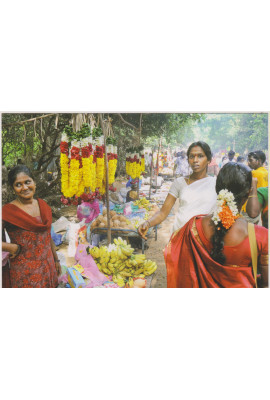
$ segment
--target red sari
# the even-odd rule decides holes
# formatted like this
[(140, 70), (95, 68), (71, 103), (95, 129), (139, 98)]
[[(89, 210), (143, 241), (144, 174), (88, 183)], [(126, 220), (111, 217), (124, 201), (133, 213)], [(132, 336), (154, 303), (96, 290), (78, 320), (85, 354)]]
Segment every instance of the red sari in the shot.
[[(253, 276), (250, 246), (248, 236), (243, 242), (236, 246), (224, 246), (224, 252), (226, 259), (226, 265), (222, 265), (213, 260), (209, 254), (212, 247), (211, 242), (208, 241), (204, 235), (201, 222), (202, 216), (194, 217), (180, 229), (173, 234), (170, 241), (164, 250), (164, 254), (167, 270), (167, 287), (172, 288), (242, 288), (247, 287), (251, 288), (255, 287), (255, 280)], [(262, 227), (255, 226), (255, 231), (258, 249), (258, 257), (268, 255), (268, 230)]]
[(52, 215), (50, 207), (42, 199), (38, 199), (41, 217), (32, 217), (14, 204), (5, 204), (2, 211), (2, 218), (5, 223), (5, 227), (12, 243), (21, 244), (21, 252), (14, 259), (10, 259), (10, 279), (11, 287), (22, 288), (48, 288), (57, 287), (58, 281), (56, 269), (53, 254), (51, 248), (51, 231)]

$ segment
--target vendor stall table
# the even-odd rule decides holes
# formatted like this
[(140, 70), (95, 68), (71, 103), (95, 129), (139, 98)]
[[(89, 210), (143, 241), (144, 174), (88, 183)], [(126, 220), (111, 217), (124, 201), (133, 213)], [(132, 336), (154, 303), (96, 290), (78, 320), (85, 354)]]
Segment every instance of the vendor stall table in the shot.
[[(145, 239), (141, 238), (141, 237), (137, 232), (137, 231), (129, 229), (123, 229), (111, 228), (111, 233), (112, 237), (119, 237), (117, 236), (126, 237), (137, 237), (141, 239), (142, 241), (142, 254), (144, 254), (145, 246)], [(92, 235), (95, 234), (106, 234), (107, 230), (107, 228), (101, 228), (97, 227), (92, 230), (90, 238), (90, 239), (92, 243)], [(154, 227), (155, 233), (155, 242), (157, 239), (157, 226)], [(150, 229), (147, 234), (147, 236), (151, 234), (152, 230)]]

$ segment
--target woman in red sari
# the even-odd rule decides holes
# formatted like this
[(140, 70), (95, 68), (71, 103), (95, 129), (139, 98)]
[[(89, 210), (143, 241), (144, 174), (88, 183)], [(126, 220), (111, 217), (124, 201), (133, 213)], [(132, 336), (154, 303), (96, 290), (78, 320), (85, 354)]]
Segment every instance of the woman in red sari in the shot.
[[(229, 162), (220, 170), (216, 184), (216, 191), (218, 195), (217, 206), (213, 215), (201, 216), (195, 216), (180, 229), (173, 234), (169, 243), (165, 248), (164, 253), (167, 269), (167, 286), (173, 288), (179, 287), (190, 288), (219, 288), (223, 287), (232, 288), (256, 287), (255, 279), (253, 275), (251, 252), (248, 231), (248, 223), (244, 218), (240, 218), (239, 212), (249, 196), (253, 196), (251, 187), (252, 175), (248, 168), (241, 164)], [(259, 271), (261, 275), (261, 286), (268, 287), (268, 230), (261, 226), (255, 226)]]
[[(57, 275), (60, 274), (61, 268), (53, 242), (51, 238), (51, 231), (52, 215), (51, 210), (47, 203), (41, 199), (34, 199), (35, 189), (35, 183), (30, 170), (25, 165), (18, 165), (9, 172), (8, 178), (9, 182), (17, 197), (14, 201), (3, 206), (2, 213), (2, 223), (3, 227), (8, 233), (11, 243), (2, 242), (2, 250), (10, 253), (10, 270), (3, 270), (3, 287), (30, 288), (30, 287), (41, 288), (48, 288), (57, 287), (58, 283), (58, 279)], [(7, 283), (10, 278), (10, 285)]]

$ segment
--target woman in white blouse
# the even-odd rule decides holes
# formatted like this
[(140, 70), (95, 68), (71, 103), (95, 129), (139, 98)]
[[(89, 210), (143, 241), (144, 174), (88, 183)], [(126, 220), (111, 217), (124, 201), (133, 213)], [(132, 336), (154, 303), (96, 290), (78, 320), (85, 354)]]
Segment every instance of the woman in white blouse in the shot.
[(191, 143), (187, 152), (188, 160), (190, 166), (193, 172), (190, 176), (177, 178), (172, 184), (161, 210), (148, 220), (141, 224), (138, 228), (138, 233), (145, 239), (147, 239), (146, 234), (149, 228), (163, 222), (169, 214), (177, 198), (179, 198), (179, 209), (174, 222), (172, 233), (184, 226), (194, 215), (207, 214), (211, 212), (216, 204), (216, 199), (217, 195), (215, 189), (216, 178), (207, 175), (207, 168), (211, 161), (212, 157), (211, 150), (208, 144), (201, 141)]

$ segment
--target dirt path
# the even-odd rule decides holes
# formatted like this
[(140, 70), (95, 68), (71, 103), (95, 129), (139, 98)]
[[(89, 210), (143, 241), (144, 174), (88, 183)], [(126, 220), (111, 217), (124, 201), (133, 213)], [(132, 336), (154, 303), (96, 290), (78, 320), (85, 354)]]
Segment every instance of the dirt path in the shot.
[(177, 200), (170, 214), (158, 230), (157, 241), (155, 241), (154, 234), (151, 234), (151, 238), (146, 241), (150, 248), (145, 251), (146, 257), (156, 262), (157, 264), (157, 268), (156, 273), (152, 281), (151, 286), (153, 288), (166, 288), (167, 284), (166, 267), (163, 254), (163, 250), (169, 241), (171, 234), (171, 228), (174, 221), (176, 211), (178, 210), (179, 205), (179, 201)]

